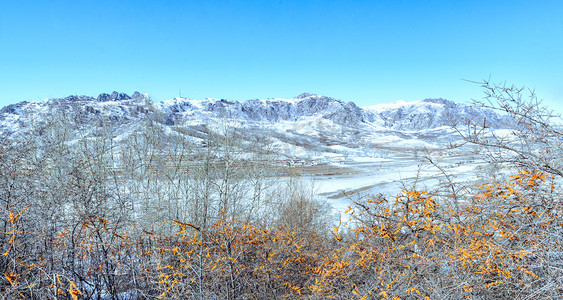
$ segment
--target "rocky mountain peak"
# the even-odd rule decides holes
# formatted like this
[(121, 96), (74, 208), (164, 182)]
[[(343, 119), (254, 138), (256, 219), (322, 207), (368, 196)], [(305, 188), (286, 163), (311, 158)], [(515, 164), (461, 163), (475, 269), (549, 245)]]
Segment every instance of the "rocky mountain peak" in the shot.
[(136, 99), (144, 99), (145, 97), (145, 95), (140, 93), (141, 92), (135, 91), (131, 96), (131, 98)]
[(132, 98), (131, 97), (125, 93), (119, 93), (115, 91), (114, 90), (111, 94), (103, 93), (102, 93), (97, 97), (97, 101), (101, 102), (116, 101), (128, 100)]

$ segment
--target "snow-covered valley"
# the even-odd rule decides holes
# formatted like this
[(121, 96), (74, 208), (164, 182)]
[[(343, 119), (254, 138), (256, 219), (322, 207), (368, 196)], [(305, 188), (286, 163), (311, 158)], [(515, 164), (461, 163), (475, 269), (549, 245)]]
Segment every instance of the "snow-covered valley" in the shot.
[[(248, 100), (241, 102), (222, 99), (195, 100), (180, 98), (154, 103), (145, 95), (135, 92), (132, 96), (116, 92), (96, 97), (74, 96), (37, 102), (23, 102), (5, 107), (0, 112), (0, 133), (7, 139), (26, 139), (43, 136), (54, 123), (64, 132), (67, 145), (75, 144), (79, 140), (102, 137), (112, 142), (112, 153), (122, 153), (126, 147), (143, 135), (143, 140), (159, 139), (159, 143), (174, 144), (181, 140), (185, 148), (181, 154), (171, 148), (165, 151), (169, 158), (179, 155), (192, 155), (191, 159), (197, 161), (198, 153), (214, 144), (214, 159), (226, 158), (225, 147), (236, 153), (234, 160), (250, 161), (261, 155), (262, 162), (276, 168), (273, 175), (281, 178), (298, 175), (311, 182), (318, 196), (324, 198), (338, 211), (346, 210), (349, 202), (362, 195), (377, 194), (396, 194), (406, 186), (435, 186), (444, 176), (437, 166), (447, 173), (456, 176), (456, 180), (478, 181), (477, 167), (485, 163), (477, 149), (469, 146), (459, 147), (463, 142), (451, 125), (464, 124), (467, 120), (487, 122), (486, 127), (502, 129), (508, 119), (493, 112), (441, 99), (431, 99), (409, 102), (401, 101), (361, 108), (352, 103), (314, 94), (303, 94), (291, 99)], [(431, 158), (437, 165), (432, 165), (427, 158)]]

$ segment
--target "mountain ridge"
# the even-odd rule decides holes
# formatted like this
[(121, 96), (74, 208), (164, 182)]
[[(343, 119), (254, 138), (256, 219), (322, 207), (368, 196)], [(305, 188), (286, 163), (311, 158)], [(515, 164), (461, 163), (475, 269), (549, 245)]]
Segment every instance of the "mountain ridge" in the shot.
[(289, 156), (301, 153), (311, 156), (316, 152), (331, 153), (372, 153), (374, 147), (438, 148), (451, 142), (454, 137), (450, 124), (470, 121), (480, 123), (484, 121), (489, 128), (502, 128), (507, 118), (489, 110), (480, 109), (440, 98), (406, 102), (401, 101), (364, 107), (359, 107), (354, 103), (316, 94), (304, 93), (289, 99), (254, 99), (243, 101), (209, 98), (198, 100), (177, 97), (169, 100), (153, 103), (147, 95), (136, 92), (130, 96), (125, 93), (114, 92), (101, 94), (96, 97), (74, 95), (62, 98), (55, 98), (39, 102), (20, 102), (0, 109), (0, 134), (7, 136), (20, 136), (27, 132), (34, 134), (34, 128), (43, 126), (54, 116), (63, 120), (64, 124), (82, 136), (90, 134), (97, 128), (109, 124), (114, 127), (113, 134), (122, 141), (135, 132), (146, 130), (143, 124), (156, 123), (172, 135), (182, 132), (198, 142), (213, 132), (221, 132), (221, 124), (228, 123), (248, 140), (259, 137), (269, 140), (282, 152)]

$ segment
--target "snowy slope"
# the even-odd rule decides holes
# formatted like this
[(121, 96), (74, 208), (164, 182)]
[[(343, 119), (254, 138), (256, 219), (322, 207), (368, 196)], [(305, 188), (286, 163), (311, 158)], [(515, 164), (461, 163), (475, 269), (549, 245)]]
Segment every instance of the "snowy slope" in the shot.
[(383, 121), (383, 126), (389, 128), (401, 130), (419, 130), (451, 125), (455, 123), (465, 123), (467, 119), (481, 123), (485, 119), (488, 127), (499, 128), (503, 126), (507, 119), (490, 110), (479, 109), (462, 104), (458, 104), (444, 99), (426, 99), (413, 102), (399, 101), (388, 104), (383, 104), (366, 107), (364, 109), (378, 115)]
[(97, 97), (75, 96), (38, 102), (23, 102), (5, 107), (0, 110), (0, 134), (14, 138), (21, 136), (23, 132), (32, 133), (48, 123), (53, 118), (61, 119), (66, 125), (82, 135), (91, 134), (96, 128), (109, 124), (116, 128), (114, 133), (116, 140), (126, 140), (131, 133), (142, 129), (143, 124), (154, 122), (169, 129), (165, 132), (180, 132), (195, 141), (204, 140), (210, 132), (220, 132), (225, 125), (237, 129), (238, 134), (248, 140), (259, 137), (268, 140), (281, 155), (292, 156), (315, 157), (332, 154), (359, 157), (366, 156), (377, 157), (378, 153), (375, 149), (415, 149), (444, 147), (455, 138), (448, 126), (454, 122), (463, 122), (467, 119), (476, 120), (486, 120), (490, 127), (501, 128), (505, 119), (491, 111), (479, 109), (442, 99), (428, 99), (410, 102), (400, 101), (393, 103), (360, 108), (352, 102), (345, 102), (329, 97), (306, 93), (290, 99), (256, 99), (239, 102), (225, 99), (211, 99), (195, 100), (183, 98), (176, 98), (152, 104), (146, 95), (136, 92), (132, 96), (115, 92), (111, 94), (102, 94)]

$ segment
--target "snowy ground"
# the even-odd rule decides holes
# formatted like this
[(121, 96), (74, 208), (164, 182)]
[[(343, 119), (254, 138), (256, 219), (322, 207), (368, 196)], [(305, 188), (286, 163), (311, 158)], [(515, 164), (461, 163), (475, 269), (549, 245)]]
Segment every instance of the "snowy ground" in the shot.
[[(323, 169), (317, 165), (315, 170), (308, 167), (302, 167), (301, 174), (313, 180), (317, 194), (327, 200), (335, 210), (341, 212), (346, 210), (352, 201), (358, 197), (376, 194), (393, 195), (400, 193), (402, 189), (412, 187), (416, 184), (417, 189), (429, 189), (437, 185), (441, 180), (445, 179), (439, 168), (433, 165), (422, 155), (406, 154), (395, 152), (384, 159), (380, 158), (371, 159), (363, 158), (326, 163)], [(466, 151), (454, 154), (446, 152), (430, 154), (430, 158), (448, 174), (454, 175), (457, 182), (474, 182), (478, 179), (478, 167), (486, 164), (477, 155), (470, 151)]]

